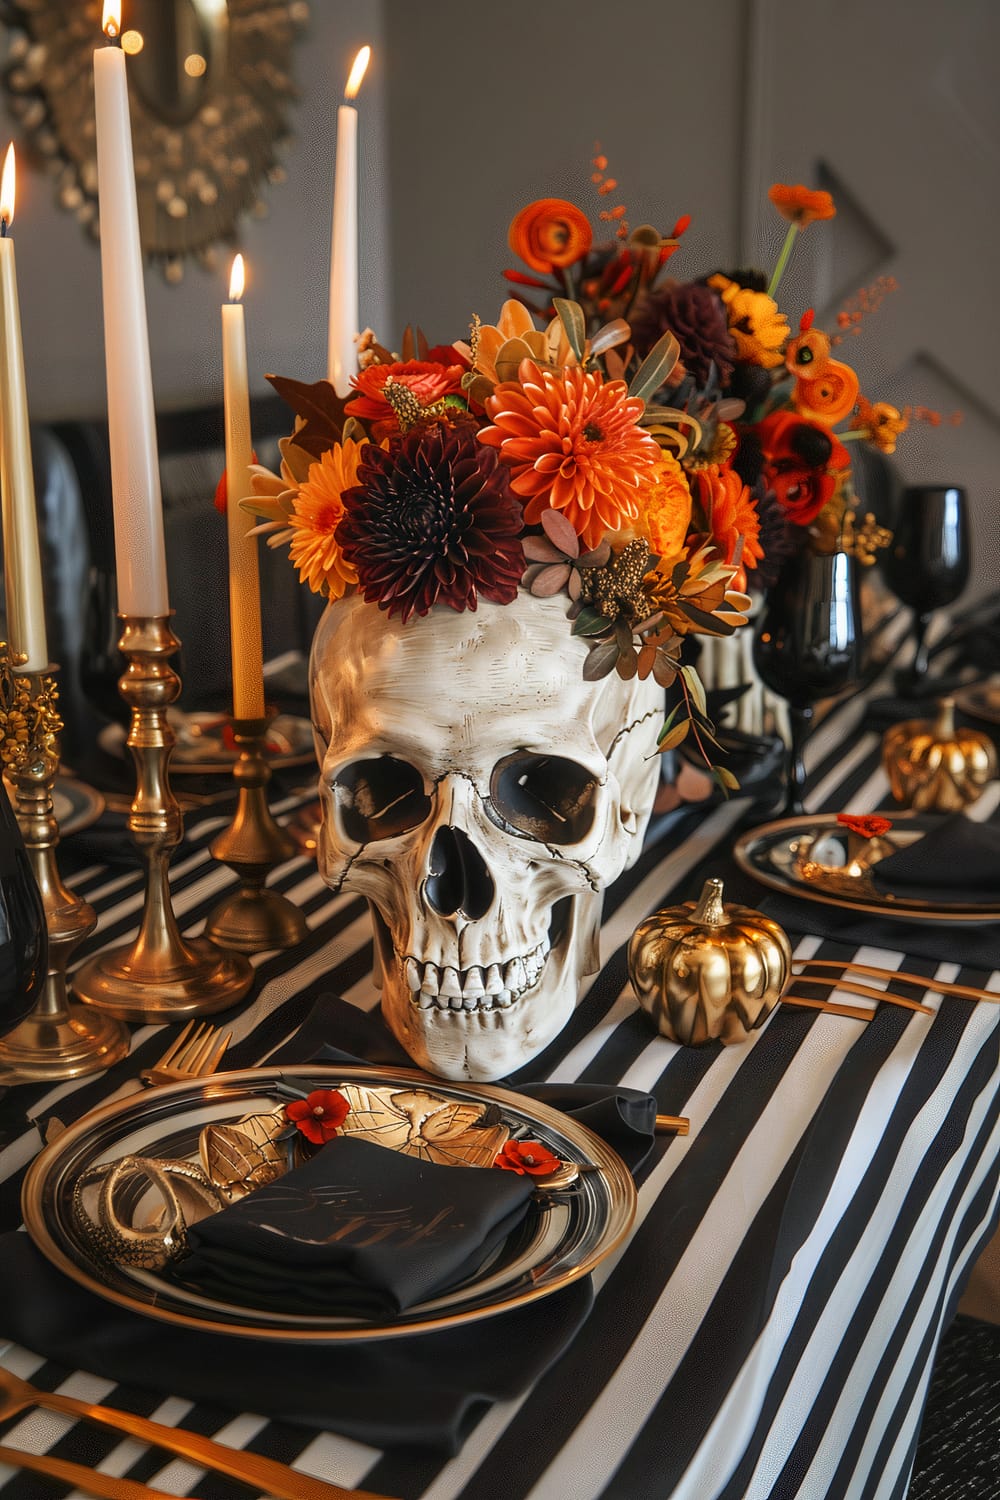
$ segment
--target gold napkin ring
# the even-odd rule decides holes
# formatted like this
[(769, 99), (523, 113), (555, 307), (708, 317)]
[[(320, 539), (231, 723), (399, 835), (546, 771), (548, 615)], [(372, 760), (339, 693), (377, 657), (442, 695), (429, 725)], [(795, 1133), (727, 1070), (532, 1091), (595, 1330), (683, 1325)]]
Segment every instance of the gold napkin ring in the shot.
[[(74, 1189), (73, 1210), (76, 1223), (99, 1256), (110, 1263), (154, 1272), (177, 1260), (186, 1251), (188, 1224), (224, 1206), (219, 1191), (199, 1166), (187, 1161), (128, 1156), (114, 1163), (95, 1165), (82, 1174)], [(85, 1199), (85, 1190), (99, 1184), (95, 1215)], [(158, 1196), (151, 1219), (148, 1214), (150, 1189)], [(137, 1226), (133, 1216), (141, 1204), (146, 1222)]]

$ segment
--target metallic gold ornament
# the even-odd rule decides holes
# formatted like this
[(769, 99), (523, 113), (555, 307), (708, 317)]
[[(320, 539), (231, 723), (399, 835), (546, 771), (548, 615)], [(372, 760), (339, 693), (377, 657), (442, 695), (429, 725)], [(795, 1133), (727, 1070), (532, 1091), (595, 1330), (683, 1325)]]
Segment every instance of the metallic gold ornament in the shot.
[(684, 1045), (696, 1046), (718, 1039), (727, 1044), (742, 1041), (764, 1021), (779, 999), (791, 965), (791, 944), (781, 927), (755, 910), (723, 902), (723, 881), (713, 878), (706, 881), (699, 901), (657, 911), (638, 925), (628, 945), (629, 976), (643, 1009), (653, 1018), (661, 1034)]
[(888, 777), (893, 798), (902, 805), (920, 811), (952, 812), (959, 811), (976, 800), (987, 783), (998, 774), (997, 750), (987, 735), (970, 728), (957, 728), (954, 719), (954, 699), (943, 698), (936, 721), (909, 721), (890, 727), (883, 736), (882, 763)]

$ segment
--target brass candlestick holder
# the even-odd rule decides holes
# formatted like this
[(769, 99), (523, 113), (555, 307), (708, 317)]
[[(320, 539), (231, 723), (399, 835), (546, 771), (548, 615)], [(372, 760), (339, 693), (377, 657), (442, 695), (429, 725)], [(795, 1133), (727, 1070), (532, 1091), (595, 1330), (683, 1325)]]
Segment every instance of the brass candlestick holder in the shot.
[(53, 1081), (77, 1077), (104, 1069), (128, 1054), (129, 1031), (121, 1021), (68, 1000), (65, 969), (72, 953), (97, 924), (96, 911), (64, 885), (55, 860), (60, 831), (54, 814), (52, 792), (60, 761), (59, 731), (63, 727), (55, 706), (54, 666), (45, 673), (26, 674), (31, 705), (29, 738), (24, 752), (8, 772), (15, 791), (15, 811), (45, 911), (48, 943), (48, 961), (44, 985), (31, 1014), (0, 1041), (0, 1068), (25, 1081)]
[(127, 742), (136, 765), (137, 789), (128, 820), (129, 829), (147, 867), (146, 893), (139, 932), (134, 943), (98, 954), (78, 971), (72, 987), (82, 1001), (129, 1020), (170, 1021), (227, 1009), (247, 993), (253, 978), (249, 962), (239, 954), (223, 952), (207, 939), (185, 939), (181, 934), (171, 906), (167, 871), (170, 855), (182, 838), (182, 816), (169, 786), (168, 761), (176, 739), (167, 719), (167, 709), (180, 693), (180, 680), (168, 661), (179, 646), (168, 617), (120, 616), (124, 628), (118, 645), (129, 664), (118, 686), (133, 714)]
[(264, 751), (268, 718), (257, 720), (233, 720), (234, 737), (240, 754), (232, 772), (239, 788), (238, 806), (231, 823), (209, 846), (214, 858), (228, 865), (241, 878), (238, 890), (222, 900), (209, 916), (205, 930), (207, 936), (224, 947), (247, 953), (292, 947), (304, 938), (308, 929), (302, 912), (282, 893), (265, 888), (269, 871), (293, 856), (297, 849), (290, 835), (274, 821), (265, 792), (272, 773)]

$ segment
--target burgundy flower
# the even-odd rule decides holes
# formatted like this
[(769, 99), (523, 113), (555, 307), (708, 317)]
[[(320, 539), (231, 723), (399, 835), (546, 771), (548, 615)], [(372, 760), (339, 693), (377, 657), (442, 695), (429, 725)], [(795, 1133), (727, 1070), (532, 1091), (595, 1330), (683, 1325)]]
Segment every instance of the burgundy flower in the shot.
[(338, 1090), (314, 1090), (303, 1100), (297, 1100), (285, 1105), (285, 1115), (311, 1143), (321, 1145), (333, 1138), (349, 1112), (349, 1103)]
[(512, 1171), (520, 1175), (546, 1176), (558, 1170), (562, 1164), (559, 1158), (540, 1142), (509, 1140), (495, 1159), (494, 1166), (506, 1170)]
[(638, 355), (645, 357), (665, 331), (670, 330), (680, 343), (680, 359), (698, 387), (707, 385), (711, 364), (715, 366), (719, 385), (725, 387), (732, 373), (736, 352), (735, 344), (728, 330), (726, 314), (721, 299), (715, 291), (701, 283), (673, 283), (647, 295), (630, 319), (631, 331)]
[(479, 596), (505, 605), (515, 598), (525, 563), (520, 537), (523, 529), (521, 506), (510, 487), (508, 471), (494, 451), (477, 441), (475, 423), (463, 422), (422, 424), (391, 440), (387, 449), (367, 445), (358, 472), (358, 484), (341, 495), (345, 513), (335, 533), (345, 559), (355, 567), (363, 598), (405, 621), (413, 614), (426, 615), (436, 602), (460, 611), (476, 609)]

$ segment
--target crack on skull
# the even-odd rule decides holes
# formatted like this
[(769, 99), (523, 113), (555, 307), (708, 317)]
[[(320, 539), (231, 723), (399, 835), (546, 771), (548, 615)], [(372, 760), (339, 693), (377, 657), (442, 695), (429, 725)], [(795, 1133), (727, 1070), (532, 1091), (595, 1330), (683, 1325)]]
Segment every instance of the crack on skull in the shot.
[(663, 712), (659, 709), (654, 709), (640, 716), (621, 728), (615, 735), (611, 742), (607, 752), (607, 759), (609, 763), (612, 756), (621, 739), (651, 719), (661, 717)]

